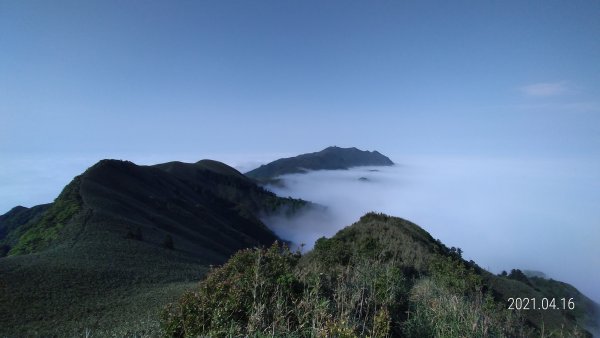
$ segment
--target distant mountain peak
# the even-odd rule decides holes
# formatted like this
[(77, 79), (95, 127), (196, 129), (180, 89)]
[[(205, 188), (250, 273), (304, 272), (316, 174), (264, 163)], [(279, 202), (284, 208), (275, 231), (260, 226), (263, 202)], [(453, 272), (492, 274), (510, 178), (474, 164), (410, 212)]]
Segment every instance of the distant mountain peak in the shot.
[(348, 169), (352, 167), (365, 166), (389, 166), (394, 164), (389, 158), (376, 151), (364, 151), (355, 147), (345, 148), (334, 146), (330, 146), (318, 152), (303, 154), (293, 157), (279, 159), (248, 172), (245, 175), (254, 179), (266, 181), (285, 174), (302, 173), (308, 170), (333, 170)]

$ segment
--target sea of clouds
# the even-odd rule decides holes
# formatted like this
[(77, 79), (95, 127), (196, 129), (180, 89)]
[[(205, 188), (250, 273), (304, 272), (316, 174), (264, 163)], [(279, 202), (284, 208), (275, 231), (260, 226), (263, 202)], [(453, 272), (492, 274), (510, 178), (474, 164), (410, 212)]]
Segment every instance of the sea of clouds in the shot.
[(570, 283), (595, 300), (600, 302), (600, 209), (600, 166), (598, 162), (571, 160), (551, 160), (468, 158), (411, 158), (392, 167), (359, 167), (347, 170), (327, 170), (282, 176), (283, 185), (271, 185), (266, 187), (281, 196), (288, 196), (305, 199), (327, 207), (310, 211), (290, 219), (283, 216), (274, 216), (264, 220), (279, 236), (297, 244), (304, 243), (309, 250), (317, 238), (333, 236), (338, 230), (355, 222), (366, 212), (375, 211), (407, 219), (419, 225), (447, 245), (463, 248), (465, 259), (473, 259), (482, 267), (496, 273), (514, 268), (542, 271), (549, 277)]

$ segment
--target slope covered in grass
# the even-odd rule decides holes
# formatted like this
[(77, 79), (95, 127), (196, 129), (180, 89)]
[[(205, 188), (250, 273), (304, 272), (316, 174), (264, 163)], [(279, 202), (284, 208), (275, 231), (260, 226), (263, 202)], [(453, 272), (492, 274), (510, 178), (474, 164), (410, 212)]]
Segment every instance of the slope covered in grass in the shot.
[(28, 208), (21, 206), (15, 207), (5, 214), (0, 216), (0, 257), (6, 256), (19, 240), (23, 233), (24, 233), (29, 229), (28, 224), (36, 224), (39, 219), (52, 204), (44, 204)]
[(82, 208), (82, 200), (79, 192), (80, 188), (80, 178), (79, 176), (66, 186), (56, 200), (41, 215), (39, 219), (32, 220), (15, 230), (18, 235), (18, 239), (10, 251), (8, 255), (23, 254), (39, 251), (45, 249), (53, 242), (59, 239), (59, 236), (65, 226)]
[(2, 217), (2, 229), (9, 229), (14, 239), (8, 256), (0, 259), (0, 336), (69, 336), (91, 330), (95, 336), (124, 335), (128, 332), (157, 332), (159, 310), (201, 278), (211, 265), (224, 263), (234, 252), (249, 247), (269, 245), (278, 238), (259, 220), (259, 215), (281, 208), (292, 209), (307, 205), (302, 200), (282, 199), (259, 187), (234, 169), (216, 161), (202, 161), (198, 163), (175, 163), (153, 166), (139, 166), (127, 161), (103, 160), (91, 167), (68, 184), (52, 205), (34, 214), (20, 208)]
[(214, 270), (195, 288), (164, 310), (162, 325), (168, 337), (225, 336), (358, 337), (527, 337), (543, 335), (551, 337), (588, 335), (577, 321), (577, 315), (559, 311), (548, 313), (509, 310), (501, 292), (509, 287), (525, 295), (537, 292), (544, 296), (551, 296), (521, 281), (493, 276), (472, 262), (463, 261), (460, 249), (448, 248), (415, 224), (399, 218), (370, 213), (329, 239), (323, 238), (317, 241), (313, 250), (304, 256), (276, 246), (266, 249), (245, 250), (237, 253), (222, 267)]

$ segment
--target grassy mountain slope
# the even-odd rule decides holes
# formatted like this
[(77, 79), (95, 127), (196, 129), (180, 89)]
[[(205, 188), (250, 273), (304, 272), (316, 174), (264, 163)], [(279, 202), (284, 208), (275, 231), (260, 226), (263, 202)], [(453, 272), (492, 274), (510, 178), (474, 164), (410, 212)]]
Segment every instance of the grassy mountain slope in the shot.
[(281, 198), (257, 185), (253, 181), (236, 170), (222, 163), (211, 160), (202, 160), (192, 165), (186, 164), (179, 162), (171, 162), (154, 166), (166, 171), (180, 180), (193, 187), (200, 185), (220, 197), (236, 204), (241, 212), (246, 214), (250, 213), (259, 214), (272, 212), (283, 208), (292, 213), (297, 210), (308, 205), (306, 201), (288, 198)]
[(57, 199), (41, 214), (39, 219), (31, 220), (21, 227), (16, 229), (15, 233), (20, 234), (13, 248), (9, 251), (9, 255), (24, 254), (42, 250), (50, 246), (51, 243), (59, 239), (64, 228), (67, 224), (82, 208), (82, 200), (79, 192), (80, 184), (80, 177), (78, 176), (70, 183), (65, 187)]
[(329, 147), (321, 151), (313, 153), (303, 154), (295, 157), (279, 159), (246, 173), (247, 176), (260, 181), (265, 181), (286, 174), (301, 173), (307, 170), (321, 170), (326, 169), (330, 170), (339, 169), (347, 169), (351, 167), (372, 165), (374, 166), (393, 165), (394, 163), (387, 157), (376, 151), (362, 151), (356, 148)]
[(38, 220), (41, 216), (52, 204), (44, 204), (28, 208), (19, 205), (0, 217), (0, 257), (7, 255), (10, 250), (17, 242), (22, 234), (29, 229), (24, 225), (36, 223), (31, 220)]
[(551, 279), (536, 277), (529, 278), (529, 279), (535, 289), (540, 291), (543, 295), (557, 299), (564, 298), (573, 298), (574, 303), (576, 306), (572, 312), (567, 312), (566, 315), (575, 317), (578, 322), (584, 327), (588, 328), (596, 332), (600, 332), (600, 305), (596, 303), (583, 294), (573, 286), (569, 284)]
[(163, 312), (163, 326), (168, 336), (177, 337), (243, 335), (254, 335), (338, 337), (469, 337), (482, 336), (511, 337), (548, 336), (588, 336), (578, 321), (578, 314), (565, 311), (508, 311), (504, 291), (513, 290), (512, 297), (534, 295), (552, 297), (551, 293), (511, 278), (494, 276), (471, 262), (463, 261), (460, 249), (448, 248), (415, 224), (399, 218), (370, 213), (329, 239), (319, 239), (312, 251), (303, 256), (275, 246), (264, 250), (247, 250), (239, 252), (222, 267), (214, 270), (193, 290), (188, 292)]
[[(212, 172), (200, 169), (194, 171), (196, 176), (187, 181), (182, 179), (178, 175), (154, 166), (138, 166), (130, 162), (114, 161), (102, 161), (87, 171), (82, 180), (81, 191), (85, 203), (91, 207), (95, 213), (112, 221), (103, 228), (111, 227), (113, 232), (120, 232), (125, 237), (128, 232), (134, 234), (141, 232), (145, 242), (160, 246), (168, 234), (172, 237), (179, 250), (195, 255), (225, 259), (235, 251), (246, 247), (273, 242), (277, 237), (250, 210), (246, 210), (233, 200), (223, 198), (214, 192), (214, 186), (204, 182), (211, 180)], [(273, 195), (263, 190), (265, 199)], [(248, 191), (240, 189), (239, 193), (244, 196)], [(193, 164), (181, 164), (182, 167), (193, 167)], [(220, 182), (213, 185), (220, 186)]]
[[(175, 163), (153, 166), (139, 166), (126, 161), (102, 160), (73, 180), (50, 206), (35, 216), (22, 217), (16, 226), (11, 225), (11, 233), (20, 233), (7, 257), (0, 258), (0, 336), (47, 335), (63, 336), (83, 333), (87, 327), (97, 336), (118, 335), (157, 329), (159, 309), (203, 276), (210, 265), (223, 263), (234, 251), (259, 245), (269, 245), (277, 238), (258, 218), (259, 214), (282, 207), (298, 208), (306, 204), (301, 201), (280, 198), (257, 186), (234, 169), (214, 161), (201, 161), (195, 164)], [(25, 211), (19, 209), (3, 217), (4, 224), (16, 224), (16, 213)]]
[[(527, 311), (527, 318), (531, 324), (541, 330), (542, 328), (539, 323), (543, 322), (564, 323), (569, 326), (569, 322), (576, 322), (580, 327), (598, 331), (600, 323), (600, 306), (580, 292), (576, 288), (569, 284), (551, 279), (539, 277), (521, 277), (515, 280), (511, 273), (507, 276), (489, 276), (487, 282), (493, 287), (499, 298), (505, 299), (519, 295), (526, 298), (535, 298), (538, 304), (542, 298), (554, 299), (557, 306), (561, 307), (563, 298), (567, 303), (570, 298), (573, 302), (574, 310), (566, 310)], [(566, 321), (560, 321), (564, 318)], [(554, 328), (558, 328), (555, 324)]]

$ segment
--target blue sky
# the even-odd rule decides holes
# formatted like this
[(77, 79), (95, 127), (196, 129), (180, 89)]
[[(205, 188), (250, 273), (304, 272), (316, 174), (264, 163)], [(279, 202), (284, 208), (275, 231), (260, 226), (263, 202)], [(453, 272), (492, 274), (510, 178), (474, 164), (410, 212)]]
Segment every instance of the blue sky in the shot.
[(103, 157), (122, 158), (145, 164), (175, 159), (191, 161), (207, 157), (236, 164), (319, 150), (330, 145), (376, 149), (400, 162), (407, 155), (483, 156), (600, 159), (600, 2), (451, 1), (397, 1), (391, 2), (313, 1), (34, 1), (0, 1), (0, 187), (0, 214), (16, 204), (30, 205), (50, 201), (73, 176)]

